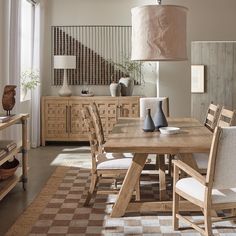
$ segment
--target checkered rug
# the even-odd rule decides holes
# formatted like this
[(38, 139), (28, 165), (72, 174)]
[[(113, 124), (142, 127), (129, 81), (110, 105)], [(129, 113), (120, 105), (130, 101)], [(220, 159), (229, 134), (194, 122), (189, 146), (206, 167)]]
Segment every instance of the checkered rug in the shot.
[[(118, 236), (125, 235), (146, 235), (181, 236), (201, 236), (196, 231), (188, 228), (182, 228), (187, 226), (181, 223), (181, 231), (173, 231), (172, 226), (171, 214), (167, 213), (131, 214), (131, 213), (120, 218), (111, 218), (110, 214), (116, 195), (95, 195), (92, 199), (89, 207), (83, 207), (90, 182), (90, 172), (88, 169), (76, 168), (69, 168), (61, 182), (52, 196), (48, 201), (36, 220), (33, 224), (28, 235), (33, 236), (51, 236), (56, 235), (60, 236), (64, 235), (75, 236), (96, 236), (100, 235), (109, 236), (114, 235)], [(158, 182), (157, 176), (145, 176), (141, 182), (141, 199), (153, 198), (158, 198)], [(218, 236), (236, 235), (236, 226), (230, 222), (215, 223), (213, 233)], [(194, 220), (204, 219), (200, 213), (188, 214)]]

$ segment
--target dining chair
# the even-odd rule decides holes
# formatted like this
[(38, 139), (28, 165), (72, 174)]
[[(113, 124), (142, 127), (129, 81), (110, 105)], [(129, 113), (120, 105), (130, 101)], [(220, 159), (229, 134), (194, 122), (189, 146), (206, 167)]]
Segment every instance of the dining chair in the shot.
[[(229, 110), (224, 107), (223, 106), (218, 117), (218, 121), (214, 122), (217, 126), (223, 127), (227, 127), (232, 126), (234, 121), (235, 115), (235, 111), (233, 111)], [(209, 157), (208, 159), (209, 154), (205, 153), (193, 153), (192, 155), (193, 159), (195, 162), (200, 173), (205, 174), (207, 169), (208, 163)]]
[(219, 116), (220, 108), (220, 106), (218, 104), (216, 105), (212, 103), (211, 103), (208, 108), (204, 124), (209, 130), (213, 132), (217, 124), (217, 120)]
[(151, 116), (154, 117), (156, 111), (158, 106), (159, 101), (162, 101), (162, 108), (164, 113), (166, 117), (169, 117), (169, 98), (167, 97), (142, 97), (144, 98), (140, 98), (140, 116), (141, 118), (145, 118), (146, 114), (146, 109), (149, 108), (151, 109)]
[[(212, 222), (223, 221), (236, 218), (235, 211), (233, 211), (232, 217), (216, 217), (214, 220), (211, 216), (211, 211), (213, 210), (236, 209), (236, 171), (235, 173), (236, 160), (235, 156), (236, 150), (236, 127), (232, 126), (233, 127), (217, 127), (214, 132), (209, 158), (208, 168), (206, 177), (204, 176), (180, 160), (173, 161), (174, 167), (174, 176), (173, 199), (173, 226), (176, 231), (179, 227), (179, 220), (181, 220), (185, 223), (190, 224), (190, 226), (200, 232), (201, 234), (206, 236), (213, 235), (212, 230)], [(193, 204), (197, 205), (203, 212), (204, 220), (200, 222), (194, 222), (185, 216), (179, 214), (180, 209), (179, 204), (180, 196)], [(180, 178), (179, 172), (184, 172), (191, 177)], [(198, 225), (204, 225), (203, 229)]]
[[(103, 148), (99, 146), (101, 145), (99, 140), (102, 140), (101, 132), (96, 133), (96, 128), (98, 131), (97, 123), (94, 123), (91, 113), (93, 107), (90, 106), (82, 109), (82, 115), (89, 138), (90, 145), (91, 149), (92, 165), (91, 174), (91, 181), (90, 186), (84, 205), (88, 205), (91, 199), (100, 180), (104, 178), (109, 178), (113, 180), (122, 179), (125, 175), (132, 161), (132, 155), (127, 153), (107, 153), (103, 152)], [(101, 189), (97, 190), (97, 194), (117, 193), (119, 191), (116, 189)], [(139, 180), (135, 189), (136, 200), (140, 200), (140, 191)]]

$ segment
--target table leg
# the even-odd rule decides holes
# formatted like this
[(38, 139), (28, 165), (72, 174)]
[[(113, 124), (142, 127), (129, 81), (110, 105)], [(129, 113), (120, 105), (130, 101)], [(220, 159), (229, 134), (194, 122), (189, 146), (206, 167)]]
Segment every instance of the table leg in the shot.
[(133, 158), (133, 159), (132, 163), (127, 172), (121, 188), (111, 213), (111, 217), (120, 217), (124, 215), (127, 207), (130, 201), (137, 182), (140, 178), (141, 173), (144, 167), (148, 154), (144, 154), (136, 153)]
[(22, 120), (22, 177), (23, 189), (26, 190), (27, 176), (28, 157), (28, 153), (27, 136), (27, 119), (23, 117)]
[(160, 154), (158, 155), (159, 159), (158, 157), (159, 163), (159, 184), (160, 188), (159, 186), (160, 196), (160, 200), (165, 200), (166, 198), (166, 183), (165, 166), (165, 156), (162, 154)]

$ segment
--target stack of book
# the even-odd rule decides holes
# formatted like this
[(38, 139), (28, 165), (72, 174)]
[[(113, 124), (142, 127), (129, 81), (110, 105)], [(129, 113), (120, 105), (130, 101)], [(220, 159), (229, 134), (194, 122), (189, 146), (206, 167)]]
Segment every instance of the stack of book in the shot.
[(6, 152), (10, 152), (11, 151), (17, 147), (17, 144), (12, 140), (0, 140), (0, 150), (2, 149), (6, 151)]
[(10, 120), (10, 116), (6, 116), (0, 115), (0, 123), (2, 123), (6, 122)]

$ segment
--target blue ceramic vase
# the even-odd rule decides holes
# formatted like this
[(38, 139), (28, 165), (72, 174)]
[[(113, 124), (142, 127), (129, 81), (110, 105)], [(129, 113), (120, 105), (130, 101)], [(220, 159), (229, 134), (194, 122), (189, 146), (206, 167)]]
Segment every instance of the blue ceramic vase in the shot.
[(154, 116), (154, 119), (153, 120), (155, 125), (155, 129), (158, 130), (159, 130), (159, 128), (163, 127), (167, 127), (168, 125), (168, 123), (164, 113), (162, 109), (162, 101), (159, 101), (157, 108), (157, 110)]
[(155, 130), (155, 126), (153, 120), (151, 116), (151, 110), (149, 107), (147, 110), (146, 116), (144, 120), (143, 127), (143, 131), (146, 132), (153, 132)]

